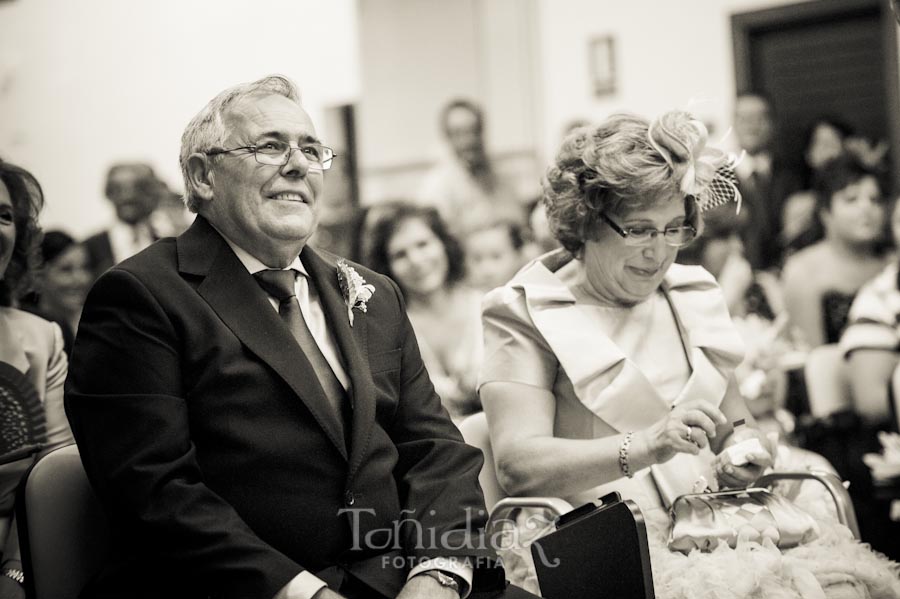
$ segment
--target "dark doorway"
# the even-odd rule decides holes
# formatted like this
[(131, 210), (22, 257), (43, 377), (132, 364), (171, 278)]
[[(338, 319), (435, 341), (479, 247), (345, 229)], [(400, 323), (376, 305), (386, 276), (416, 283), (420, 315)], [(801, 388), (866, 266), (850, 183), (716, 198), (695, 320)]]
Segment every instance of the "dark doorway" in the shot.
[(357, 165), (356, 110), (354, 105), (340, 105), (326, 109), (324, 129), (327, 133), (328, 143), (336, 153), (331, 167), (325, 174), (326, 182), (320, 204), (319, 222), (315, 235), (309, 242), (316, 247), (353, 260), (359, 260), (359, 231), (363, 214), (359, 206), (358, 170)]
[(900, 103), (898, 99), (898, 74), (896, 24), (888, 3), (877, 0), (819, 0), (764, 10), (732, 15), (737, 91), (761, 91), (772, 99), (778, 111), (779, 141), (785, 156), (801, 159), (804, 131), (814, 117), (825, 114), (839, 117), (853, 126), (857, 133), (873, 140), (888, 139), (892, 148), (892, 170), (895, 184), (900, 171)]

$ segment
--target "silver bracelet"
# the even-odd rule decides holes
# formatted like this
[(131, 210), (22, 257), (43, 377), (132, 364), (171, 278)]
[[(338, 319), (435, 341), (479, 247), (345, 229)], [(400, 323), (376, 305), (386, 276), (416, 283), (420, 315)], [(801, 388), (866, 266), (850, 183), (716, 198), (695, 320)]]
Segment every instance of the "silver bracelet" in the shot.
[(629, 466), (628, 459), (628, 451), (634, 435), (634, 431), (628, 431), (625, 435), (619, 447), (619, 464), (622, 474), (631, 479), (634, 475)]

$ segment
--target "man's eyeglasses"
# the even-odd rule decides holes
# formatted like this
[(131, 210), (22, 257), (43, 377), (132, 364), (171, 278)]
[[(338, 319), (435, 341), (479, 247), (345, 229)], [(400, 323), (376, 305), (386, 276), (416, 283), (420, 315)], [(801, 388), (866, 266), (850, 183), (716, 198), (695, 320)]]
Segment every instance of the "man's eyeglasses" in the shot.
[(310, 143), (294, 146), (284, 141), (267, 141), (259, 144), (226, 149), (217, 149), (206, 151), (205, 154), (212, 156), (243, 150), (252, 153), (259, 164), (281, 167), (288, 163), (294, 150), (300, 150), (309, 163), (311, 168), (324, 171), (330, 168), (335, 154), (331, 148), (317, 143)]
[(685, 225), (674, 227), (668, 227), (663, 230), (650, 227), (634, 227), (622, 228), (609, 218), (604, 212), (599, 216), (618, 234), (625, 240), (626, 245), (633, 246), (649, 245), (661, 233), (666, 244), (673, 247), (682, 247), (693, 241), (697, 234), (696, 229), (690, 225)]

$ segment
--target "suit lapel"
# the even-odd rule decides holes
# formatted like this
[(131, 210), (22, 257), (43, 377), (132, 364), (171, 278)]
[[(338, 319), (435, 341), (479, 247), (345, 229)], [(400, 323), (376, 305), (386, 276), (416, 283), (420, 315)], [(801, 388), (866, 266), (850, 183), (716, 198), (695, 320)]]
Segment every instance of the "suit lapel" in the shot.
[(310, 247), (305, 247), (301, 254), (301, 259), (308, 271), (321, 303), (329, 329), (334, 336), (344, 360), (345, 368), (351, 381), (349, 393), (353, 403), (353, 410), (349, 476), (353, 476), (360, 464), (370, 437), (375, 415), (374, 385), (370, 373), (368, 358), (368, 315), (356, 310), (352, 328), (349, 322), (346, 304), (338, 280), (336, 263), (326, 259)]
[(177, 240), (179, 269), (182, 273), (205, 276), (198, 288), (199, 293), (240, 341), (278, 374), (292, 389), (309, 410), (317, 422), (341, 454), (347, 459), (347, 452), (337, 415), (332, 410), (313, 368), (289, 331), (270, 304), (265, 294), (218, 233), (203, 217), (197, 217), (194, 224)]

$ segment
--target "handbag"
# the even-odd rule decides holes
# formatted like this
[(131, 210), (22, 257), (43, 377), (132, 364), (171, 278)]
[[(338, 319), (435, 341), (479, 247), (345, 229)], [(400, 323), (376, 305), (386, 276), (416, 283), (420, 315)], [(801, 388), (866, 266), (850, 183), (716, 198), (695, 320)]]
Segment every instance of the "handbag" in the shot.
[(599, 597), (641, 599), (651, 599), (655, 597), (650, 559), (649, 545), (644, 517), (639, 508), (632, 500), (622, 500), (617, 491), (601, 497), (597, 504), (589, 503), (559, 517), (556, 522), (557, 530), (534, 541), (530, 547), (542, 597), (549, 599), (594, 599)]
[(672, 523), (668, 543), (670, 549), (686, 553), (692, 550), (711, 551), (723, 542), (733, 548), (741, 541), (751, 541), (762, 543), (766, 538), (780, 548), (789, 548), (815, 539), (819, 533), (819, 526), (812, 517), (787, 499), (764, 488), (748, 488), (748, 489), (686, 494), (677, 497), (670, 509)]

